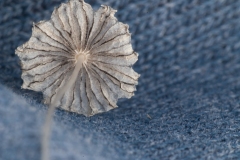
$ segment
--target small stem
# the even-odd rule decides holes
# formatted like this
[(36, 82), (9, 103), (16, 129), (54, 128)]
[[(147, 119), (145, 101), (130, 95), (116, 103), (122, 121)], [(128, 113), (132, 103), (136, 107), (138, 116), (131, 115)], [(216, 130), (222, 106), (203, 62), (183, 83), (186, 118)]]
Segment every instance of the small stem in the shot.
[(51, 105), (48, 110), (46, 118), (42, 131), (42, 145), (41, 147), (42, 151), (42, 155), (41, 160), (49, 160), (49, 145), (50, 133), (52, 121), (53, 113), (54, 115), (55, 106)]
[(85, 60), (85, 56), (83, 55), (79, 55), (77, 58), (76, 65), (72, 74), (66, 84), (62, 86), (56, 94), (55, 98), (53, 98), (53, 101), (52, 101), (48, 110), (45, 122), (43, 126), (42, 133), (42, 145), (41, 143), (42, 155), (41, 160), (50, 160), (49, 151), (49, 145), (51, 129), (52, 119), (55, 109), (57, 106), (57, 102), (59, 102), (62, 98), (65, 92), (66, 94), (67, 90), (71, 89), (75, 83), (77, 79), (78, 74), (81, 69), (83, 65), (83, 61)]

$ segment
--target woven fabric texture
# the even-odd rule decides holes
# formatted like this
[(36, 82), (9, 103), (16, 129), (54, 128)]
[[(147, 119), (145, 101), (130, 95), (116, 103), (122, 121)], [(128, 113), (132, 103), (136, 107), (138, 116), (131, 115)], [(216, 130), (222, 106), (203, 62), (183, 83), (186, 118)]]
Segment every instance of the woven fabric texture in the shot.
[[(135, 96), (129, 100), (124, 99), (119, 101), (119, 108), (90, 118), (60, 110), (56, 111), (54, 120), (50, 151), (52, 160), (68, 159), (73, 160), (111, 159), (128, 160), (190, 159), (240, 159), (240, 0), (234, 0), (110, 0), (85, 0), (96, 9), (102, 4), (109, 5), (119, 11), (115, 14), (121, 22), (129, 24), (134, 48), (139, 54), (139, 60), (133, 68), (141, 75)], [(18, 57), (14, 54), (16, 47), (27, 41), (31, 35), (32, 23), (49, 19), (54, 8), (64, 1), (60, 0), (0, 0), (0, 84), (0, 138), (0, 159), (9, 160), (40, 159), (40, 138), (41, 129), (46, 113), (47, 107), (42, 104), (42, 94), (27, 90), (21, 90), (21, 72)]]

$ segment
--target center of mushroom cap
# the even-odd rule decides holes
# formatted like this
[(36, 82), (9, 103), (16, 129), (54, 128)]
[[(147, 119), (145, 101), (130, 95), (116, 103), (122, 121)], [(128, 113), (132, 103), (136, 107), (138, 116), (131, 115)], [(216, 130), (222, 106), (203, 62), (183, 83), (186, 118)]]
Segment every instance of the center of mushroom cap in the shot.
[(75, 66), (73, 71), (71, 75), (66, 84), (59, 88), (59, 90), (56, 94), (54, 99), (53, 100), (51, 105), (55, 107), (56, 107), (58, 102), (60, 102), (65, 92), (66, 92), (70, 89), (72, 88), (76, 81), (79, 74), (79, 72), (83, 66), (83, 65), (87, 63), (88, 58), (89, 54), (89, 52), (82, 52), (74, 51), (76, 52), (75, 57)]
[(80, 63), (78, 62), (85, 64), (86, 64), (89, 56), (89, 52), (75, 51), (76, 52), (75, 57), (75, 63)]

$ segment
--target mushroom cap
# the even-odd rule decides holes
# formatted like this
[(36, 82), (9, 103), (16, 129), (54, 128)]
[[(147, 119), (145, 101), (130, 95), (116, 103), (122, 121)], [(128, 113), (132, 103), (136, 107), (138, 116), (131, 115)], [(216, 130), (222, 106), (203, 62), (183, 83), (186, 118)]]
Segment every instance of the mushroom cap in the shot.
[(133, 70), (132, 66), (138, 59), (138, 55), (133, 49), (131, 43), (131, 36), (128, 25), (118, 22), (114, 15), (116, 11), (110, 7), (102, 5), (95, 13), (91, 6), (82, 0), (70, 0), (67, 4), (62, 4), (57, 8), (55, 8), (49, 21), (42, 21), (33, 25), (32, 35), (29, 41), (16, 49), (16, 53), (19, 57), (21, 62), (23, 83), (22, 88), (42, 92), (44, 96), (44, 103), (50, 105), (59, 92), (63, 92), (61, 99), (57, 102), (57, 106), (67, 111), (74, 112), (88, 116), (107, 111), (117, 107), (116, 103), (119, 98), (131, 98), (136, 90), (136, 86), (140, 75)]

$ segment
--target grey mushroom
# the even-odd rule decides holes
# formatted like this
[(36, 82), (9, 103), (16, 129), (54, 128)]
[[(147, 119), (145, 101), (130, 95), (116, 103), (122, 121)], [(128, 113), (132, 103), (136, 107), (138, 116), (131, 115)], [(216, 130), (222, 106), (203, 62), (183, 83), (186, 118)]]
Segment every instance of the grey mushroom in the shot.
[(88, 116), (103, 112), (108, 111), (117, 107), (116, 103), (119, 98), (131, 98), (136, 90), (136, 86), (138, 83), (139, 74), (132, 69), (132, 65), (138, 60), (138, 55), (133, 49), (131, 43), (131, 36), (128, 25), (122, 23), (117, 20), (114, 15), (116, 11), (110, 7), (102, 5), (100, 9), (94, 12), (91, 6), (82, 0), (70, 0), (67, 4), (62, 4), (54, 10), (50, 20), (48, 21), (42, 21), (33, 25), (32, 35), (29, 41), (16, 49), (16, 53), (19, 57), (21, 61), (23, 83), (22, 88), (36, 91), (43, 92), (45, 104), (57, 106), (67, 111), (74, 112)]

